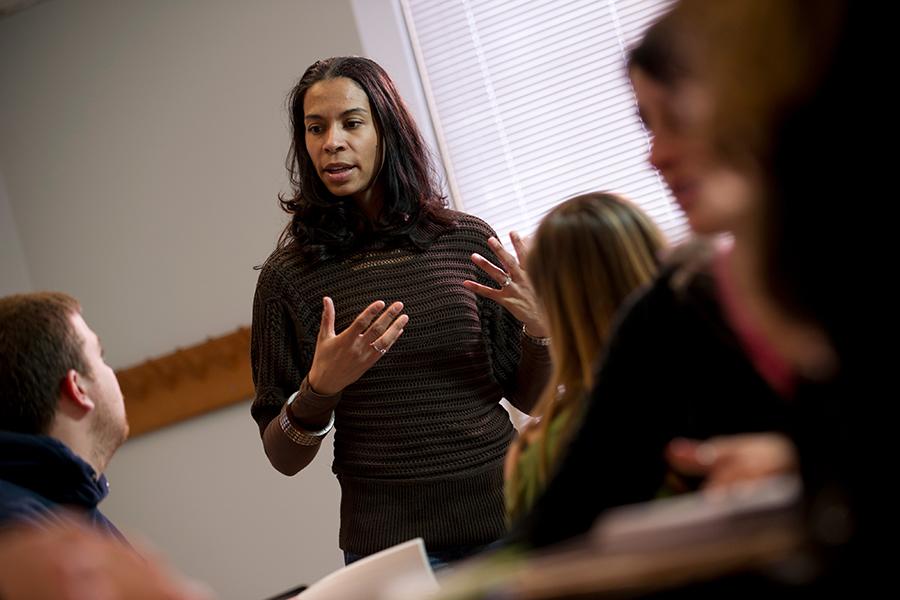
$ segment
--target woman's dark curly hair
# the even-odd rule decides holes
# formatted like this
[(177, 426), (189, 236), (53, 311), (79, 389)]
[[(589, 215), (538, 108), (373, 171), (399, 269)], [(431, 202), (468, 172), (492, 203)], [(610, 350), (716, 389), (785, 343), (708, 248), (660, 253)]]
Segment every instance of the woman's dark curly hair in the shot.
[[(422, 246), (416, 230), (429, 222), (445, 227), (452, 222), (445, 198), (441, 192), (428, 150), (414, 121), (387, 73), (375, 61), (360, 57), (335, 57), (317, 61), (307, 69), (288, 97), (292, 134), (291, 146), (286, 162), (292, 188), (291, 193), (278, 195), (282, 209), (293, 216), (279, 239), (279, 247), (293, 246), (309, 258), (324, 259), (343, 253), (375, 234), (383, 239), (408, 240)], [(381, 213), (375, 222), (370, 221), (351, 199), (332, 195), (321, 180), (310, 158), (305, 145), (304, 102), (306, 91), (317, 82), (342, 77), (352, 80), (367, 94), (383, 153), (382, 167), (377, 175), (383, 188), (384, 204)]]

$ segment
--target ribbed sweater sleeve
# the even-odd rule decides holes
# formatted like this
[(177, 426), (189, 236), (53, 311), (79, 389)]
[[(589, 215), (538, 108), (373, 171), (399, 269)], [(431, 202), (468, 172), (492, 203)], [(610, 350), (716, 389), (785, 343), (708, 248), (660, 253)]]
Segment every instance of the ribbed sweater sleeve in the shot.
[[(308, 331), (296, 325), (302, 321), (298, 317), (306, 308), (306, 304), (295, 297), (278, 269), (267, 263), (263, 268), (258, 281), (254, 303), (251, 333), (251, 366), (257, 396), (250, 411), (259, 426), (265, 452), (274, 468), (287, 475), (293, 475), (310, 463), (318, 452), (319, 445), (301, 446), (292, 442), (280, 428), (278, 416), (280, 412), (288, 410), (285, 400), (294, 390), (308, 390), (308, 385), (302, 385), (309, 370), (315, 348), (316, 331)], [(318, 430), (327, 422), (341, 395), (325, 397), (303, 392), (293, 403), (292, 416), (309, 430)]]
[(291, 314), (303, 309), (292, 303), (295, 299), (279, 270), (267, 262), (260, 273), (254, 300), (251, 333), (251, 357), (252, 373), (256, 394), (250, 413), (258, 423), (261, 435), (269, 422), (277, 416), (286, 400), (285, 390), (297, 389), (310, 366), (315, 343), (308, 332), (298, 331), (294, 326), (296, 320)]

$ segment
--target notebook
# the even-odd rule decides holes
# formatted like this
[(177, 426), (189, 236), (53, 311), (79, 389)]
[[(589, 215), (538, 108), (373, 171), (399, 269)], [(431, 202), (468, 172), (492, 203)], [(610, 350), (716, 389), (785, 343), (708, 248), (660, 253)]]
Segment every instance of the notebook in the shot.
[(294, 600), (386, 600), (407, 595), (405, 590), (414, 589), (423, 594), (435, 592), (439, 587), (429, 563), (422, 538), (416, 538), (373, 554), (331, 573), (313, 584), (296, 596)]

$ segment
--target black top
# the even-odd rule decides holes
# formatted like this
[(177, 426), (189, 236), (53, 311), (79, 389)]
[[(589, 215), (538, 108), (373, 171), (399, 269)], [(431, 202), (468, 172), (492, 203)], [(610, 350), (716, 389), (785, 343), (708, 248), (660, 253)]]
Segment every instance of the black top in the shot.
[(713, 277), (707, 273), (696, 273), (680, 283), (676, 267), (669, 267), (623, 311), (602, 361), (580, 430), (574, 435), (565, 460), (530, 516), (517, 525), (512, 538), (537, 546), (548, 545), (587, 531), (599, 514), (610, 507), (653, 499), (662, 488), (667, 469), (663, 449), (675, 437), (703, 439), (722, 434), (759, 431), (786, 430), (788, 406), (761, 377), (743, 351), (738, 338), (726, 322), (718, 300)]
[(45, 435), (30, 435), (0, 430), (0, 527), (19, 522), (42, 524), (53, 520), (55, 514), (61, 509), (66, 508), (86, 517), (91, 524), (118, 537), (122, 537), (113, 524), (96, 508), (108, 492), (108, 485), (104, 474), (97, 477), (94, 469), (59, 440)]
[[(342, 487), (340, 548), (358, 554), (368, 554), (421, 535), (430, 550), (490, 543), (506, 533), (502, 465), (514, 428), (499, 402), (502, 396), (527, 413), (541, 393), (551, 368), (548, 350), (522, 336), (522, 324), (498, 304), (475, 295), (461, 284), (468, 279), (495, 286), (470, 258), (476, 252), (499, 265), (486, 240), (495, 232), (479, 218), (456, 212), (456, 226), (438, 234), (426, 249), (373, 243), (344, 258), (309, 264), (300, 253), (279, 249), (267, 261), (259, 276), (254, 304), (251, 350), (256, 395), (251, 411), (262, 432), (281, 411), (287, 397), (298, 388), (312, 365), (324, 295), (334, 298), (336, 331), (341, 332), (374, 300), (403, 301), (410, 320), (390, 352), (339, 395), (329, 404), (315, 408), (336, 411), (333, 469)], [(302, 396), (296, 402), (308, 403), (310, 399)]]

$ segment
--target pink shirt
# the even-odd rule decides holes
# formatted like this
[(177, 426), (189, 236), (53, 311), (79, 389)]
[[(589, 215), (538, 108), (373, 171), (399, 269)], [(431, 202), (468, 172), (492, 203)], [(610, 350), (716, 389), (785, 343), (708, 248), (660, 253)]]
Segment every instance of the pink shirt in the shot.
[(733, 247), (729, 242), (718, 248), (713, 263), (713, 273), (718, 297), (722, 306), (725, 319), (737, 336), (742, 347), (757, 371), (770, 386), (782, 397), (789, 398), (793, 395), (796, 382), (796, 375), (789, 365), (776, 351), (766, 338), (760, 333), (758, 328), (738, 297), (729, 265)]

